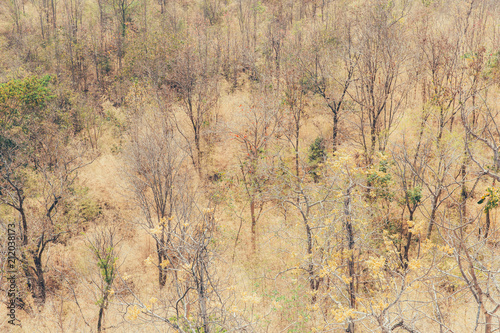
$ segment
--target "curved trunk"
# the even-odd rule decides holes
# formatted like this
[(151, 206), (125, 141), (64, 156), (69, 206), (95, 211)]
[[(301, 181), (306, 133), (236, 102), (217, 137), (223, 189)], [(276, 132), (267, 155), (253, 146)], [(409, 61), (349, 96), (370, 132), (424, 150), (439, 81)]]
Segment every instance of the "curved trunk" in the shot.
[(33, 295), (34, 297), (39, 303), (44, 304), (46, 299), (46, 288), (43, 269), (42, 264), (42, 253), (36, 254), (33, 253), (32, 256), (33, 260), (34, 260), (36, 280), (36, 286), (32, 289), (34, 289)]

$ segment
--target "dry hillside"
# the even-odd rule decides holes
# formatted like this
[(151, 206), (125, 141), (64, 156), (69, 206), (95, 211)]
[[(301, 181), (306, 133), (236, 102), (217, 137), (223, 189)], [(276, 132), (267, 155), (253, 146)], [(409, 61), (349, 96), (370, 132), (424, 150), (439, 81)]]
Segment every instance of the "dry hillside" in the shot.
[(250, 332), (480, 332), (500, 332), (500, 187), (500, 41), (500, 3), (495, 0), (171, 0), (4, 0), (0, 2), (0, 328), (1, 332), (176, 332), (195, 333)]

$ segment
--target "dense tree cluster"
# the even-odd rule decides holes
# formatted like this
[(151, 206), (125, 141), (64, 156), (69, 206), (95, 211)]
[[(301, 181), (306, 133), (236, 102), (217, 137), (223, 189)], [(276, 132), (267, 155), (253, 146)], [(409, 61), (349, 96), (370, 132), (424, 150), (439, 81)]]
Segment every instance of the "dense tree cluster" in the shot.
[[(9, 0), (0, 4), (0, 179), (0, 249), (7, 254), (8, 225), (16, 225), (17, 323), (44, 331), (63, 331), (270, 332), (494, 332), (500, 330), (500, 225), (498, 219), (500, 168), (500, 4), (495, 0), (301, 0), (171, 0)], [(1, 299), (8, 303), (7, 257), (0, 272)], [(92, 177), (105, 166), (104, 177)]]

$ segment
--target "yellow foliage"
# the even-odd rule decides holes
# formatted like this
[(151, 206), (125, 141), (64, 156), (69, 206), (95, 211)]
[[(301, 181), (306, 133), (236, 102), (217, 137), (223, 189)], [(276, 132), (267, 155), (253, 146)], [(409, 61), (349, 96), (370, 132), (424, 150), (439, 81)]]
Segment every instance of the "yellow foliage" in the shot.
[(154, 261), (153, 260), (152, 255), (149, 255), (144, 261), (147, 266), (152, 265), (154, 265)]
[(424, 221), (407, 221), (408, 228), (410, 229), (412, 233), (417, 234), (424, 234), (427, 228), (426, 222)]
[(444, 252), (448, 254), (448, 255), (452, 255), (454, 253), (454, 249), (448, 245), (447, 244), (443, 246), (442, 245), (440, 249)]
[(415, 270), (422, 267), (422, 263), (421, 260), (417, 259), (413, 259), (409, 261), (408, 266), (411, 270)]
[(166, 268), (169, 263), (169, 260), (167, 259), (165, 260), (163, 260), (160, 264), (161, 268), (164, 269)]
[(154, 228), (149, 229), (150, 233), (157, 235), (162, 233), (163, 229), (163, 227), (159, 225)]
[(341, 278), (342, 279), (344, 283), (349, 284), (352, 280), (352, 278), (350, 277), (345, 276), (347, 275), (342, 275)]
[(423, 254), (427, 254), (435, 245), (430, 239), (426, 239), (421, 245), (421, 249)]
[(341, 323), (346, 321), (349, 318), (355, 318), (356, 316), (355, 310), (351, 308), (346, 308), (341, 305), (338, 306), (338, 307), (331, 310), (333, 318), (337, 323)]
[(255, 295), (246, 295), (246, 293), (244, 293), (244, 296), (242, 298), (243, 301), (249, 303), (255, 304), (259, 304), (261, 302), (261, 298)]
[(128, 309), (127, 314), (128, 314), (127, 319), (131, 321), (133, 321), (137, 319), (139, 314), (140, 314), (141, 310), (137, 305), (134, 305), (134, 306)]
[(370, 270), (370, 272), (374, 278), (375, 277), (381, 278), (382, 276), (382, 270), (387, 260), (383, 257), (370, 257), (370, 259), (366, 261), (366, 265)]

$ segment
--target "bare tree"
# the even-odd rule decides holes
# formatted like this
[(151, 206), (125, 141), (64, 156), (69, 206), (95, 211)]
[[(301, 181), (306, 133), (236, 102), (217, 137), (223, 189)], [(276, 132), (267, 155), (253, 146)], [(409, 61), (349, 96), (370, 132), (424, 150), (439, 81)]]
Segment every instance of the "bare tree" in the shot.
[[(313, 296), (312, 300), (313, 304), (317, 299), (316, 295), (324, 278), (320, 268), (322, 264), (329, 260), (335, 251), (335, 243), (339, 245), (339, 255), (342, 259), (343, 272), (347, 275), (346, 279), (341, 280), (347, 295), (348, 306), (353, 309), (356, 307), (355, 266), (356, 258), (356, 239), (352, 204), (353, 200), (354, 189), (359, 185), (361, 173), (350, 158), (343, 155), (326, 161), (324, 166), (321, 170), (325, 175), (320, 182), (314, 182), (309, 173), (300, 173), (299, 178), (282, 162), (280, 173), (274, 193), (276, 200), (294, 208), (304, 227), (305, 258), (306, 263), (304, 269), (308, 276), (308, 283)], [(342, 232), (337, 235), (333, 226), (337, 223), (342, 226)], [(302, 168), (307, 168), (307, 163), (301, 163)]]
[(382, 6), (376, 1), (367, 12), (367, 16), (364, 24), (359, 24), (360, 32), (363, 36), (357, 43), (357, 52), (359, 52), (359, 58), (356, 64), (355, 84), (355, 91), (353, 97), (360, 109), (358, 114), (361, 145), (364, 150), (367, 164), (371, 164), (376, 151), (384, 152), (394, 124), (399, 118), (406, 98), (407, 90), (406, 79), (403, 73), (403, 67), (407, 58), (407, 52), (404, 40), (404, 31), (400, 22), (406, 14), (406, 7), (400, 8), (394, 3), (388, 6)]
[[(340, 124), (345, 106), (349, 96), (348, 90), (353, 82), (355, 69), (357, 64), (358, 57), (353, 42), (353, 32), (352, 21), (346, 20), (345, 26), (340, 26), (337, 30), (326, 35), (319, 29), (314, 30), (314, 34), (311, 38), (311, 54), (301, 59), (300, 64), (305, 67), (304, 69), (307, 73), (307, 78), (304, 82), (307, 88), (315, 94), (321, 97), (324, 104), (331, 113), (332, 117), (332, 145), (334, 153), (339, 145)], [(346, 9), (346, 16), (348, 12)]]
[(174, 136), (174, 131), (167, 116), (160, 112), (151, 114), (147, 113), (142, 117), (136, 120), (130, 134), (130, 143), (126, 156), (128, 168), (127, 173), (129, 183), (135, 199), (143, 214), (144, 221), (139, 223), (149, 230), (159, 231), (151, 234), (156, 243), (158, 261), (159, 285), (164, 286), (166, 282), (166, 270), (160, 264), (167, 261), (167, 254), (164, 249), (171, 240), (170, 234), (172, 226), (173, 212), (178, 200), (176, 187), (187, 179), (188, 175), (185, 171), (185, 157)]
[(118, 62), (118, 71), (121, 71), (122, 67), (122, 61), (124, 57), (125, 53), (125, 39), (129, 24), (131, 23), (131, 13), (135, 0), (113, 0), (111, 3), (114, 13), (116, 20), (116, 33), (115, 37), (117, 41), (116, 47)]
[(478, 232), (479, 224), (475, 222), (482, 216), (482, 209), (476, 209), (472, 217), (460, 215), (459, 220), (454, 223), (443, 221), (441, 228), (441, 233), (448, 246), (453, 249), (453, 256), (456, 261), (460, 274), (460, 278), (468, 289), (477, 306), (477, 314), (473, 329), (477, 330), (480, 326), (484, 327), (484, 333), (490, 333), (500, 328), (494, 322), (500, 322), (500, 314), (498, 311), (500, 308), (500, 297), (498, 282), (498, 252), (494, 247), (492, 241), (492, 237), (498, 237), (498, 230), (493, 231), (493, 235), (489, 235), (489, 239), (473, 237)]
[(301, 52), (300, 47), (297, 42), (291, 42), (287, 46), (295, 50), (287, 54), (285, 65), (285, 69), (283, 70), (284, 82), (283, 88), (284, 92), (284, 104), (287, 106), (283, 113), (283, 133), (291, 145), (295, 156), (295, 171), (297, 178), (299, 175), (299, 148), (301, 137), (301, 130), (307, 117), (306, 109), (308, 102), (308, 91), (305, 85), (305, 73), (298, 62)]
[(266, 189), (270, 184), (273, 177), (273, 158), (275, 154), (271, 151), (273, 148), (273, 140), (279, 129), (280, 121), (280, 108), (275, 97), (270, 94), (263, 92), (258, 93), (256, 92), (250, 104), (245, 106), (241, 105), (241, 118), (237, 116), (237, 122), (230, 125), (230, 131), (234, 139), (239, 143), (240, 151), (239, 162), (240, 160), (241, 182), (244, 187), (245, 196), (249, 203), (251, 223), (251, 234), (252, 252), (256, 251), (257, 225), (265, 204), (270, 199)]
[(276, 83), (272, 85), (279, 91), (281, 83), (282, 57), (286, 35), (288, 32), (288, 24), (283, 2), (279, 2), (273, 9), (273, 16), (267, 28), (267, 60), (271, 70), (272, 75)]
[(175, 122), (177, 128), (187, 144), (187, 150), (198, 173), (201, 177), (202, 169), (202, 161), (205, 148), (203, 147), (205, 130), (210, 124), (212, 120), (211, 116), (217, 103), (219, 96), (218, 77), (216, 71), (216, 65), (213, 60), (214, 55), (214, 51), (210, 44), (209, 35), (201, 32), (201, 26), (193, 36), (186, 36), (186, 44), (182, 50), (172, 63), (172, 78), (171, 85), (177, 92), (181, 102), (181, 106), (182, 110), (188, 119), (189, 135), (186, 128), (182, 127), (180, 120)]
[[(190, 188), (189, 184), (182, 183), (177, 190), (180, 199), (173, 208), (171, 224), (171, 228), (168, 234), (171, 242), (162, 244), (165, 255), (164, 261), (157, 262), (149, 257), (146, 262), (163, 267), (168, 275), (168, 280), (171, 287), (155, 294), (150, 300), (145, 301), (136, 295), (131, 299), (123, 298), (128, 308), (128, 320), (138, 320), (165, 323), (169, 327), (180, 332), (216, 332), (230, 328), (240, 327), (239, 323), (229, 316), (228, 309), (232, 301), (232, 294), (224, 289), (226, 273), (217, 268), (219, 264), (219, 249), (214, 240), (217, 234), (216, 215), (216, 207), (210, 201), (201, 207), (202, 196)], [(152, 230), (153, 235), (159, 235), (161, 230)]]

